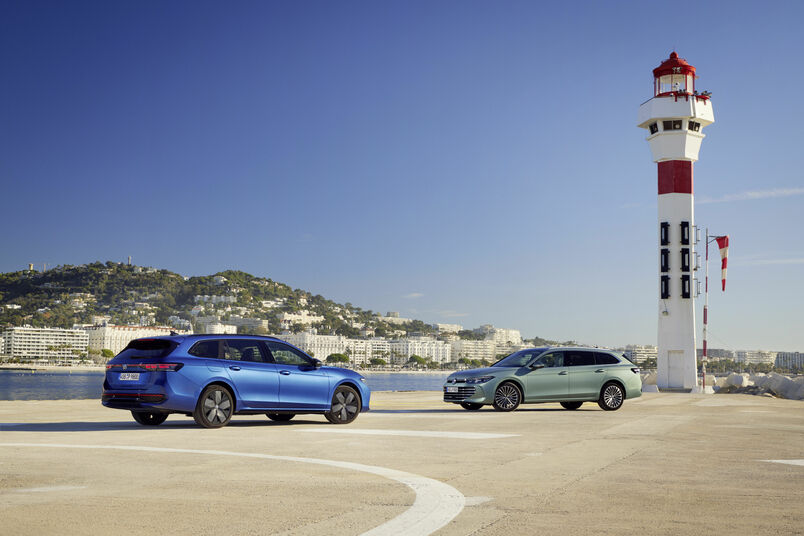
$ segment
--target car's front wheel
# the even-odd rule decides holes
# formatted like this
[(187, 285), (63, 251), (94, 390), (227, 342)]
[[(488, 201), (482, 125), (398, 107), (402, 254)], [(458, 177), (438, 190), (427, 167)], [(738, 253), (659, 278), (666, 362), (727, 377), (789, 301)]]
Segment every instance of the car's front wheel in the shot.
[(522, 394), (518, 386), (510, 382), (505, 382), (498, 386), (494, 393), (493, 407), (499, 411), (513, 411), (521, 404)]
[(280, 422), (286, 422), (291, 420), (296, 414), (281, 414), (267, 413), (266, 415), (270, 420)]
[(198, 400), (193, 416), (196, 423), (205, 428), (217, 428), (225, 426), (231, 419), (234, 407), (233, 398), (229, 391), (224, 386), (213, 384), (205, 388)]
[(598, 402), (599, 406), (604, 410), (609, 411), (613, 411), (619, 409), (622, 405), (625, 398), (625, 394), (622, 387), (619, 384), (611, 382), (613, 383), (608, 383), (603, 386)]
[(147, 426), (156, 426), (162, 424), (167, 419), (168, 415), (167, 413), (158, 412), (136, 411), (132, 411), (132, 416), (137, 423)]
[(360, 400), (356, 391), (352, 388), (348, 386), (342, 385), (337, 388), (333, 395), (330, 411), (325, 413), (327, 420), (334, 424), (347, 424), (353, 421), (358, 416), (360, 409)]
[(568, 410), (576, 410), (582, 406), (583, 402), (560, 402), (561, 406)]
[(467, 410), (474, 411), (478, 410), (482, 408), (483, 404), (478, 403), (474, 403), (462, 402), (464, 403), (460, 403), (461, 407)]

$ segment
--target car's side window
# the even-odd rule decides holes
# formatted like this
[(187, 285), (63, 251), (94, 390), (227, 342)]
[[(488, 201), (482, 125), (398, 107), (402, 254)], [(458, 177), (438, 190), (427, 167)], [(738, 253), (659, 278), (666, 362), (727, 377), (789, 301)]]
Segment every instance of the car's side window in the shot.
[(567, 351), (565, 359), (568, 366), (582, 366), (595, 365), (595, 360), (594, 353), (586, 351)]
[(599, 352), (595, 352), (595, 361), (597, 365), (605, 365), (618, 364), (619, 360), (614, 356), (610, 354), (606, 353)]
[(268, 341), (267, 344), (275, 362), (279, 364), (305, 366), (312, 365), (310, 359), (305, 355), (299, 351), (285, 344), (273, 341)]
[(265, 359), (259, 341), (255, 340), (241, 339), (228, 339), (225, 344), (224, 353), (225, 359), (249, 362), (269, 362), (269, 359)]
[(207, 358), (213, 358), (217, 359), (220, 358), (220, 340), (204, 340), (196, 343), (188, 352), (190, 355)]
[(545, 368), (560, 367), (564, 366), (564, 352), (551, 352), (540, 357), (534, 364), (543, 364)]

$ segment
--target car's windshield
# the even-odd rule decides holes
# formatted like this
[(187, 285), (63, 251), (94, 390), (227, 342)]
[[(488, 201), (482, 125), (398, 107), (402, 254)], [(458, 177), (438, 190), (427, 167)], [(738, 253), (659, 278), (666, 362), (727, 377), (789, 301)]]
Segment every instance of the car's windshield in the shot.
[(521, 367), (527, 364), (536, 356), (544, 352), (545, 348), (532, 349), (521, 350), (505, 357), (491, 366), (495, 367)]

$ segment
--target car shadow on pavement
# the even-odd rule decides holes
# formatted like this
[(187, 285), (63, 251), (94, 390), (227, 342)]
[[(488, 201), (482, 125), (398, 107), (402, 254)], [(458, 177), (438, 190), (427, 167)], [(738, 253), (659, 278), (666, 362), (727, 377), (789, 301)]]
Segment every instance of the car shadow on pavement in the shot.
[[(190, 418), (184, 421), (178, 420), (172, 422), (168, 421), (158, 426), (143, 426), (133, 421), (129, 422), (114, 421), (110, 422), (88, 422), (84, 421), (66, 422), (10, 423), (0, 423), (0, 433), (13, 432), (88, 432), (111, 431), (171, 430), (192, 428), (203, 429)], [(303, 425), (320, 425), (333, 426), (326, 421), (308, 420), (301, 419), (290, 422), (275, 422), (268, 420), (231, 420), (225, 428), (268, 427)]]

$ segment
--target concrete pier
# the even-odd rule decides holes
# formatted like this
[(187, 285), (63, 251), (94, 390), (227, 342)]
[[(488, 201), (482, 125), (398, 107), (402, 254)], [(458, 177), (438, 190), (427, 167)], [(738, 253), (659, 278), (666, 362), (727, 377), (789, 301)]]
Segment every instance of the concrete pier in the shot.
[(372, 397), (372, 410), (346, 426), (330, 425), (322, 416), (299, 416), (285, 424), (254, 416), (235, 417), (228, 427), (216, 430), (198, 428), (189, 417), (173, 416), (154, 429), (137, 425), (127, 412), (103, 408), (97, 400), (0, 402), (0, 534), (307, 534), (311, 535), (394, 534), (491, 535), (530, 534), (801, 534), (804, 520), (804, 402), (738, 395), (646, 394), (611, 413), (587, 403), (575, 412), (562, 409), (558, 404), (524, 406), (510, 414), (486, 409), (474, 413), (442, 402), (438, 392), (376, 393)]

